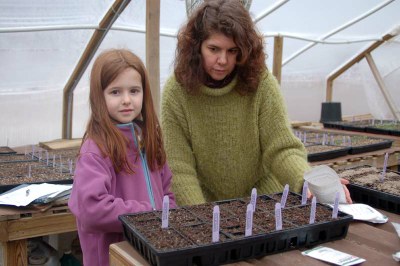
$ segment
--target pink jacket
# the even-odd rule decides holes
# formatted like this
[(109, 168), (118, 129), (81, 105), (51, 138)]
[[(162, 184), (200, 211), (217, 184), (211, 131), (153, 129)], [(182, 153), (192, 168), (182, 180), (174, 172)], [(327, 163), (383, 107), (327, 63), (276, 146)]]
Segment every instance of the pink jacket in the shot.
[(172, 175), (167, 164), (159, 171), (150, 171), (151, 189), (146, 182), (146, 166), (144, 166), (135, 146), (135, 139), (132, 123), (119, 125), (120, 130), (130, 139), (128, 155), (129, 160), (133, 163), (135, 174), (128, 174), (123, 171), (118, 174), (115, 173), (110, 159), (103, 157), (97, 145), (90, 138), (82, 144), (81, 152), (76, 164), (74, 183), (68, 205), (72, 213), (76, 216), (78, 232), (85, 266), (95, 265), (96, 266), (109, 265), (109, 245), (123, 240), (123, 227), (117, 216), (124, 214), (152, 210), (151, 195), (154, 199), (155, 209), (161, 209), (164, 194), (169, 196), (171, 209), (176, 206), (174, 196), (170, 189)]

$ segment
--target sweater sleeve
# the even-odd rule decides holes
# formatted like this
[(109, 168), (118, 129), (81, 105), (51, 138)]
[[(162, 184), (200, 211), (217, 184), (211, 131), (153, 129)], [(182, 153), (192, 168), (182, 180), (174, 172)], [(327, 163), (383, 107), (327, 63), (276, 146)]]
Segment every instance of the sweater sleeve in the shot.
[(204, 203), (205, 199), (197, 176), (195, 159), (191, 145), (190, 136), (187, 120), (189, 119), (189, 112), (184, 107), (186, 100), (181, 89), (173, 77), (167, 81), (164, 90), (162, 100), (162, 104), (161, 117), (164, 140), (168, 163), (173, 174), (172, 187), (178, 205), (190, 205)]
[(104, 233), (109, 232), (122, 232), (121, 222), (118, 220), (118, 216), (123, 214), (144, 211), (148, 211), (152, 210), (150, 203), (144, 201), (130, 200), (126, 200), (116, 197), (110, 193), (110, 189), (112, 180), (112, 173), (104, 158), (94, 153), (82, 153), (77, 162), (73, 187), (71, 195), (68, 204), (70, 209), (80, 222), (85, 231), (94, 233), (99, 231)]
[(260, 109), (259, 116), (260, 140), (263, 153), (262, 162), (265, 169), (264, 172), (271, 172), (283, 186), (288, 183), (291, 191), (299, 192), (302, 188), (304, 172), (310, 169), (307, 161), (306, 152), (304, 146), (299, 139), (294, 136), (289, 122), (285, 104), (277, 82), (270, 72), (261, 82), (259, 98)]

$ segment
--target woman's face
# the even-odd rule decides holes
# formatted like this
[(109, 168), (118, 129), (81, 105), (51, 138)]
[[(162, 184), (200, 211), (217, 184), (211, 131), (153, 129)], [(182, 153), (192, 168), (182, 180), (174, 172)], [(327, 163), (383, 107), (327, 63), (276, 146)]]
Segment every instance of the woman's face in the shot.
[(237, 56), (239, 52), (239, 49), (235, 43), (232, 38), (228, 37), (221, 33), (214, 33), (209, 36), (209, 38), (203, 41), (201, 45), (201, 53), (203, 65), (203, 68), (208, 75), (215, 80), (222, 80), (231, 73), (234, 69), (236, 64)]

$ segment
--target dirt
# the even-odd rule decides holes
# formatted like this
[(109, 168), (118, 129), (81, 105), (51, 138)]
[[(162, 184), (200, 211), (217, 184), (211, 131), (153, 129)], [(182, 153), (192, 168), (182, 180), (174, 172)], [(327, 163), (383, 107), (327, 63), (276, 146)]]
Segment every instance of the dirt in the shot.
[(386, 193), (390, 193), (395, 195), (400, 196), (400, 174), (396, 172), (387, 171), (382, 182), (381, 180), (382, 174), (382, 170), (371, 166), (362, 166), (354, 168), (349, 169), (339, 170), (338, 171), (339, 176), (348, 180), (353, 184), (355, 184)]
[[(221, 216), (220, 221), (220, 242), (232, 241), (245, 238), (246, 217), (245, 214), (249, 198), (245, 198), (190, 206), (186, 206), (170, 210), (168, 229), (161, 229), (161, 212), (159, 211), (141, 213), (128, 215), (126, 221), (133, 230), (144, 238), (146, 242), (160, 250), (165, 250), (185, 248), (212, 244), (212, 218), (213, 208), (217, 203), (220, 207)], [(267, 234), (276, 231), (275, 212), (275, 204), (280, 201), (281, 194), (276, 194), (272, 195), (262, 195), (257, 198), (257, 208), (253, 216), (253, 235)], [(301, 226), (306, 226), (309, 222), (310, 205), (301, 206), (301, 196), (290, 193), (287, 200), (287, 207), (282, 210), (282, 230), (289, 230)], [(331, 209), (325, 206), (317, 204), (316, 223), (331, 221)]]

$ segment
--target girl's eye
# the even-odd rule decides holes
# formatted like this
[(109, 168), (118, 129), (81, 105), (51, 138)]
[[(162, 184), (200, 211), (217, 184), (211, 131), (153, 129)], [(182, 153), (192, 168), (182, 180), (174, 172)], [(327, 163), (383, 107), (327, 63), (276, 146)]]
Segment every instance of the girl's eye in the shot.
[(119, 94), (119, 91), (117, 90), (113, 90), (109, 93), (115, 95)]
[(233, 49), (228, 51), (232, 54), (237, 54), (238, 53), (238, 49)]
[(131, 94), (135, 94), (140, 92), (140, 90), (138, 89), (131, 89)]
[(215, 47), (209, 47), (209, 50), (213, 52), (217, 51), (217, 48)]

